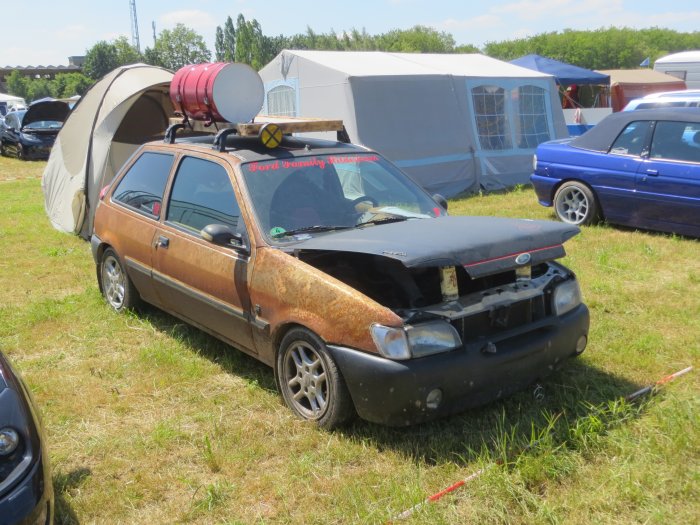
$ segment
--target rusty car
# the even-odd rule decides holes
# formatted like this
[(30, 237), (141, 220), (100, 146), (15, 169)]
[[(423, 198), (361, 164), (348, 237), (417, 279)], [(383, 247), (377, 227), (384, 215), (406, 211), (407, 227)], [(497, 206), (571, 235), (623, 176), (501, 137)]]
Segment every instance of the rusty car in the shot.
[(176, 137), (173, 129), (163, 140), (142, 145), (99, 196), (91, 242), (100, 290), (113, 310), (121, 311), (146, 301), (271, 366), (283, 400), (295, 414), (330, 430), (358, 415), (365, 420), (393, 426), (411, 425), (454, 413), (498, 399), (538, 381), (587, 347), (589, 316), (574, 273), (555, 260), (565, 255), (563, 243), (578, 233), (578, 227), (560, 222), (448, 215), (446, 200), (429, 194), (377, 152), (345, 142), (295, 136), (271, 123), (258, 125), (253, 137), (234, 128), (210, 136)]

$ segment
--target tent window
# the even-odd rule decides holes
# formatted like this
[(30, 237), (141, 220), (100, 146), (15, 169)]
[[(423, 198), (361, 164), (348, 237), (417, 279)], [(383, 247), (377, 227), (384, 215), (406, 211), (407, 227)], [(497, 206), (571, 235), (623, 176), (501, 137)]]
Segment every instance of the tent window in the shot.
[(530, 85), (525, 85), (518, 88), (517, 99), (519, 103), (519, 129), (516, 136), (520, 148), (536, 148), (539, 144), (551, 139), (548, 123), (548, 119), (546, 101), (546, 91), (542, 88)]
[(479, 86), (472, 89), (472, 97), (475, 113), (477, 132), (481, 148), (485, 150), (502, 150), (511, 148), (511, 141), (508, 123), (505, 110), (505, 90), (497, 86)]
[(285, 85), (280, 85), (270, 90), (267, 94), (267, 111), (269, 115), (294, 117), (297, 115), (296, 106), (296, 95), (293, 87)]

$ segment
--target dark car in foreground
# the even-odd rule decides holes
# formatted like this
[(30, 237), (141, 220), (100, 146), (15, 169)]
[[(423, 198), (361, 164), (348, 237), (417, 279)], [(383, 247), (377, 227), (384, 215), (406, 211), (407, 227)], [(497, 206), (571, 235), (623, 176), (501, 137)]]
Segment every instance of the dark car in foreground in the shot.
[(21, 379), (13, 370), (7, 358), (0, 351), (0, 525), (43, 525), (53, 523), (54, 512), (54, 500), (52, 483), (42, 427), (37, 411), (28, 389)]
[(43, 100), (31, 104), (28, 109), (9, 112), (0, 124), (0, 154), (7, 156), (14, 156), (20, 159), (29, 160), (47, 159), (58, 134), (70, 111), (69, 103), (57, 100)]
[(589, 131), (580, 137), (543, 143), (536, 150), (534, 173), (530, 176), (541, 205), (554, 207), (556, 214), (562, 221), (576, 225), (587, 225), (603, 219), (609, 222), (644, 229), (664, 231), (700, 238), (700, 108), (678, 108), (628, 111), (610, 115)]
[[(553, 222), (487, 217), (449, 217), (443, 199), (432, 197), (378, 153), (346, 143), (285, 136), (267, 124), (259, 130), (262, 139), (281, 144), (270, 150), (257, 139), (238, 135), (171, 140), (144, 144), (100, 195), (91, 242), (100, 288), (110, 306), (119, 311), (146, 301), (218, 337), (272, 367), (284, 401), (299, 416), (331, 429), (358, 414), (364, 419), (390, 425), (407, 425), (443, 416), (497, 399), (540, 380), (586, 347), (590, 319), (574, 274), (555, 260), (565, 255), (563, 243), (578, 233), (578, 227)], [(247, 124), (233, 130), (239, 134), (256, 124)]]

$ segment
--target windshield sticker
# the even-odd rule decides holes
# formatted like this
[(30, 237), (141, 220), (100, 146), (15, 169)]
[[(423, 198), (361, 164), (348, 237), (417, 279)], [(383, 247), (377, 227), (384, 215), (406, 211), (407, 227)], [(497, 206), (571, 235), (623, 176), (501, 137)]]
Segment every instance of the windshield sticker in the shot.
[(281, 227), (273, 227), (270, 231), (270, 236), (274, 238), (275, 237), (281, 236), (287, 231), (283, 228)]
[(380, 158), (376, 155), (361, 156), (331, 156), (324, 158), (306, 158), (295, 160), (288, 160), (269, 162), (252, 162), (245, 165), (249, 172), (260, 172), (275, 171), (281, 168), (287, 169), (291, 168), (295, 169), (300, 168), (317, 167), (323, 170), (327, 164), (354, 164), (364, 162), (378, 162)]
[(328, 162), (331, 164), (354, 163), (365, 162), (375, 162), (379, 161), (379, 157), (376, 155), (372, 155), (368, 156), (359, 156), (341, 157), (337, 157), (333, 156), (329, 157)]

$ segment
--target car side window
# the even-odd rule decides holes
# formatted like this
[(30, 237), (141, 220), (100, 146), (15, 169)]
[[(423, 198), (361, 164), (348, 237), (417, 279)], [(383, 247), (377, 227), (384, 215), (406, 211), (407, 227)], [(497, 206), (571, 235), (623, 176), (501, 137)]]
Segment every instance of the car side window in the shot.
[(166, 221), (198, 233), (206, 226), (212, 224), (222, 224), (228, 226), (235, 232), (239, 232), (240, 209), (227, 170), (221, 165), (214, 162), (194, 157), (185, 157), (180, 164), (177, 171), (170, 196)]
[(657, 159), (665, 159), (682, 161), (700, 163), (700, 124), (696, 123), (661, 121), (656, 124), (651, 146), (650, 157)]
[(138, 158), (119, 182), (112, 196), (112, 200), (123, 204), (140, 212), (155, 218), (160, 217), (163, 195), (173, 161), (173, 155), (161, 153), (145, 152)]
[(628, 124), (614, 142), (609, 152), (610, 154), (637, 156), (641, 156), (646, 140), (646, 136), (651, 124), (651, 121), (636, 121)]

